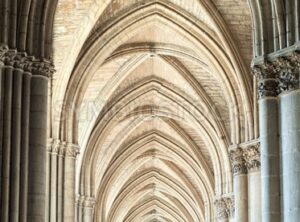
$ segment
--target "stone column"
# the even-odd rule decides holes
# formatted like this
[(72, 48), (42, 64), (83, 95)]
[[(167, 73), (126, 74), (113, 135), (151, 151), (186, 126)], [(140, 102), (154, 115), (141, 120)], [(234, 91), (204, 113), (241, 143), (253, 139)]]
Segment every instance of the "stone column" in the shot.
[(230, 157), (232, 165), (234, 180), (234, 185), (235, 207), (235, 221), (238, 222), (247, 222), (248, 220), (248, 187), (247, 170), (246, 163), (243, 156), (243, 151), (240, 147), (236, 149), (231, 151), (230, 153)]
[(15, 222), (19, 222), (19, 216), (20, 194), (20, 173), (21, 151), (21, 126), (22, 104), (22, 82), (23, 74), (24, 70), (20, 68), (13, 71), (13, 90), (12, 97), (13, 95), (12, 108), (12, 132), (11, 155), (11, 173), (10, 206), (10, 221)]
[(1, 171), (1, 217), (0, 221), (5, 222), (9, 222), (9, 210), (10, 202), (9, 204), (10, 186), (10, 170), (11, 148), (11, 137), (12, 117), (11, 113), (12, 105), (12, 95), (13, 87), (12, 89), (13, 75), (13, 68), (12, 64), (9, 64), (11, 59), (8, 55), (4, 56), (7, 50), (1, 49), (2, 56), (1, 60), (2, 64), (1, 70), (2, 80), (1, 94), (2, 100), (2, 107), (3, 107), (1, 115), (2, 137), (1, 152), (2, 150)]
[(58, 156), (58, 163), (57, 182), (58, 186), (57, 191), (57, 222), (63, 222), (63, 211), (64, 201), (63, 202), (64, 193), (63, 195), (64, 189), (64, 161), (65, 149), (66, 145), (64, 142), (60, 142), (60, 146)]
[(74, 144), (67, 144), (66, 146), (65, 155), (64, 176), (64, 218), (63, 222), (74, 222), (75, 220), (75, 206), (76, 208), (75, 201), (76, 203), (75, 187), (76, 177), (75, 179), (76, 173), (76, 158), (79, 152), (79, 146)]
[(21, 221), (24, 222), (28, 221), (33, 222), (45, 220), (45, 175), (46, 145), (47, 89), (46, 85), (49, 77), (53, 72), (53, 67), (51, 62), (37, 59), (29, 56), (14, 49), (12, 50), (5, 46), (0, 46), (0, 84), (1, 82), (0, 101), (1, 105), (0, 112), (0, 136), (1, 150), (0, 167), (1, 175), (0, 186), (1, 190), (0, 195), (0, 221), (6, 222), (11, 221), (17, 222)]
[(50, 164), (51, 162), (50, 169), (50, 173), (51, 171), (50, 178), (50, 208), (47, 210), (50, 210), (50, 222), (55, 221), (57, 221), (57, 200), (58, 192), (57, 192), (59, 184), (57, 183), (58, 179), (57, 177), (58, 165), (58, 157), (60, 146), (60, 145), (59, 141), (54, 141), (52, 145), (52, 147), (50, 157)]
[(94, 198), (90, 197), (85, 197), (83, 202), (83, 206), (82, 210), (83, 210), (82, 214), (83, 218), (82, 222), (93, 222), (94, 220), (94, 213), (95, 203), (96, 203)]
[(20, 185), (21, 183), (20, 192), (20, 222), (27, 222), (27, 216), (28, 186), (28, 176), (29, 154), (29, 129), (30, 105), (30, 99), (31, 77), (31, 73), (25, 70), (24, 71), (23, 79), (22, 102), (22, 120), (21, 129), (22, 133), (21, 138), (21, 160), (20, 165), (21, 163), (20, 172)]
[(76, 203), (76, 209), (77, 207), (76, 214), (76, 222), (83, 222), (83, 215), (84, 201), (84, 197), (80, 196), (78, 196)]
[(234, 202), (234, 198), (230, 197), (223, 197), (216, 199), (214, 203), (215, 205), (215, 209), (216, 221), (219, 222), (230, 222), (233, 217), (234, 217), (235, 207)]
[(45, 220), (45, 212), (46, 190), (46, 154), (47, 132), (47, 108), (48, 78), (44, 76), (40, 75), (35, 75), (32, 77), (31, 94), (30, 121), (30, 138), (29, 159), (28, 202), (28, 221), (33, 222), (40, 222)]
[(249, 222), (261, 222), (261, 177), (260, 168), (261, 164), (260, 159), (260, 144), (259, 142), (255, 142), (255, 144), (248, 145), (246, 149), (244, 151), (244, 159), (245, 159), (248, 172), (248, 208)]
[(281, 212), (280, 181), (279, 139), (278, 120), (278, 102), (277, 98), (278, 92), (278, 82), (276, 78), (276, 68), (271, 64), (266, 63), (255, 67), (254, 70), (259, 82), (258, 90), (259, 98), (259, 124), (261, 148), (261, 181), (262, 203), (262, 222), (281, 222)]
[[(48, 214), (47, 221), (52, 222), (60, 222), (64, 221), (64, 207), (68, 204), (72, 204), (69, 197), (75, 183), (70, 186), (70, 181), (66, 183), (66, 178), (70, 177), (69, 173), (65, 174), (65, 159), (66, 155), (72, 155), (68, 153), (72, 151), (66, 149), (66, 143), (56, 139), (50, 139), (50, 145), (48, 151), (48, 161), (47, 178), (48, 176), (47, 183), (48, 183), (47, 196), (48, 197), (47, 204), (46, 214)], [(74, 215), (72, 211), (71, 213), (69, 208), (70, 215)]]
[(280, 96), (280, 122), (281, 144), (282, 166), (282, 182), (283, 204), (283, 216), (282, 221), (289, 222), (298, 222), (300, 217), (300, 143), (300, 96), (299, 83), (300, 61), (300, 54), (295, 53), (291, 55), (280, 59), (278, 62), (279, 77), (280, 81), (279, 86), (282, 93)]

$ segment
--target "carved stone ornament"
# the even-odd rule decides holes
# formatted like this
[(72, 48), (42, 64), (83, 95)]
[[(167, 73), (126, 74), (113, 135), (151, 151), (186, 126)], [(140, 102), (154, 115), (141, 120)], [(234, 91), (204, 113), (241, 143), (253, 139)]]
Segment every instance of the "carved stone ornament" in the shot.
[(32, 72), (34, 75), (38, 75), (47, 77), (51, 77), (55, 71), (54, 66), (50, 61), (46, 60), (35, 60), (37, 61), (32, 61)]
[(266, 61), (266, 62), (260, 65), (255, 65), (252, 69), (253, 74), (257, 77), (258, 81), (258, 92), (259, 98), (270, 97), (274, 97), (278, 96), (282, 92), (294, 90), (299, 88), (300, 83), (299, 79), (300, 67), (300, 52), (295, 52), (290, 55), (277, 58), (275, 61), (271, 62)]
[(235, 217), (234, 216), (235, 209), (234, 198), (228, 197), (225, 197), (215, 200), (214, 205), (215, 203), (216, 216), (217, 220), (222, 220), (227, 219)]
[(260, 143), (256, 143), (255, 145), (251, 145), (247, 147), (248, 148), (244, 150), (244, 158), (246, 162), (246, 165), (249, 172), (259, 170), (261, 165), (260, 156)]
[(2, 61), (3, 63), (4, 57), (8, 51), (9, 50), (7, 46), (2, 44), (0, 46), (0, 61)]
[(247, 171), (246, 162), (243, 155), (243, 150), (241, 148), (237, 148), (237, 149), (231, 151), (230, 154), (230, 158), (232, 166), (232, 170), (234, 175), (247, 174)]
[(76, 158), (79, 153), (79, 151), (80, 149), (78, 145), (74, 144), (68, 143), (65, 148), (65, 156), (68, 157), (72, 158)]
[(66, 143), (61, 141), (57, 139), (51, 139), (53, 138), (49, 139), (48, 145), (47, 148), (47, 152), (53, 155), (55, 155), (64, 156), (65, 154), (65, 149), (66, 145), (65, 145)]
[(287, 57), (281, 58), (279, 58), (276, 62), (278, 69), (279, 88), (280, 92), (283, 92), (298, 89), (299, 87), (299, 81), (300, 61), (300, 57), (298, 53), (293, 53), (293, 54)]
[(277, 78), (276, 69), (273, 64), (269, 63), (265, 63), (261, 65), (253, 67), (252, 71), (257, 78), (258, 80), (258, 89), (257, 87), (259, 99), (260, 98), (267, 97), (276, 97), (279, 93), (279, 89), (278, 87), (279, 83)]
[(47, 77), (47, 78), (53, 75), (55, 71), (53, 63), (49, 60), (43, 59), (38, 59), (33, 56), (29, 56), (24, 52), (18, 52), (18, 51), (14, 49), (10, 49), (5, 45), (0, 45), (0, 62), (1, 62), (6, 66), (32, 73), (34, 75), (38, 75)]

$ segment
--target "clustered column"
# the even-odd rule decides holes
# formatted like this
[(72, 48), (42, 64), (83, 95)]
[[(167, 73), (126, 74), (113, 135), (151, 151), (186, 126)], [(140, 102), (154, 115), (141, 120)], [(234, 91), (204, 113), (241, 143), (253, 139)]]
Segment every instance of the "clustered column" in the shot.
[(262, 157), (262, 196), (263, 222), (284, 221), (295, 222), (299, 220), (300, 216), (300, 193), (299, 189), (300, 179), (300, 117), (300, 100), (299, 83), (300, 61), (300, 56), (299, 52), (289, 52), (284, 55), (276, 55), (268, 60), (254, 66), (254, 71), (259, 81), (258, 86), (258, 92), (260, 96), (260, 107), (259, 107), (261, 147)]
[(261, 184), (262, 200), (261, 198), (262, 206), (262, 222), (281, 222), (281, 212), (280, 208), (281, 204), (280, 187), (280, 167), (279, 144), (279, 126), (278, 105), (278, 101), (277, 97), (278, 93), (278, 82), (276, 78), (276, 70), (270, 63), (265, 63), (259, 67), (255, 67), (254, 71), (259, 82), (258, 84), (259, 106), (259, 124), (261, 147)]
[(234, 177), (234, 183), (235, 209), (235, 221), (242, 222), (257, 222), (261, 221), (260, 196), (261, 196), (260, 187), (260, 180), (261, 182), (260, 173), (260, 144), (256, 139), (255, 141), (251, 141), (241, 145), (241, 147), (236, 148), (230, 151), (230, 157), (232, 165), (232, 169)]
[(13, 221), (28, 221), (32, 222), (43, 221), (45, 218), (45, 205), (46, 191), (45, 187), (46, 161), (47, 101), (47, 90), (48, 80), (54, 71), (52, 63), (49, 61), (29, 56), (25, 53), (10, 49), (6, 46), (0, 46), (0, 112), (0, 169), (1, 173), (0, 188), (1, 190), (0, 195), (0, 221), (4, 222)]
[(75, 182), (76, 158), (79, 152), (79, 146), (74, 144), (51, 139), (48, 149), (48, 162), (47, 177), (48, 197), (47, 201), (50, 211), (47, 216), (46, 221), (51, 222), (74, 222), (75, 220), (76, 199), (75, 188)]

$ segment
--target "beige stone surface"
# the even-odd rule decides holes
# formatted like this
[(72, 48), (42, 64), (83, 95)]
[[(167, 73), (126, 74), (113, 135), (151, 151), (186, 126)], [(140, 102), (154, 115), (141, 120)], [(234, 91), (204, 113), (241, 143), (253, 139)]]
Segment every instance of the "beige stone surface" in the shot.
[(58, 119), (53, 125), (53, 135), (64, 135), (65, 140), (71, 140), (81, 146), (76, 168), (76, 190), (82, 198), (80, 207), (85, 205), (85, 196), (96, 199), (91, 211), (85, 217), (79, 207), (80, 218), (91, 218), (92, 213), (95, 221), (201, 221), (211, 221), (215, 219), (214, 204), (215, 197), (233, 193), (233, 184), (228, 151), (229, 145), (240, 143), (253, 138), (253, 125), (251, 88), (252, 84), (248, 67), (252, 57), (251, 48), (250, 10), (243, 1), (231, 8), (236, 2), (160, 0), (155, 1), (133, 0), (123, 1), (117, 0), (103, 2), (97, 1), (79, 1), (73, 4), (65, 0), (60, 3), (56, 17), (54, 46), (56, 67), (58, 71), (54, 79), (53, 106), (57, 103), (63, 103), (65, 110), (57, 109)]

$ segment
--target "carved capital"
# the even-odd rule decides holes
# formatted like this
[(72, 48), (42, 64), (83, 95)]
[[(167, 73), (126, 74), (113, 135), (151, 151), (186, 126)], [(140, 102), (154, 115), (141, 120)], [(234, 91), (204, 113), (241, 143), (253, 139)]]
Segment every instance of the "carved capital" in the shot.
[(31, 65), (32, 73), (35, 75), (43, 76), (48, 78), (52, 76), (53, 75), (55, 71), (53, 63), (47, 60), (35, 60), (31, 62)]
[(3, 58), (5, 54), (6, 54), (9, 49), (7, 45), (5, 45), (1, 44), (0, 47), (0, 61), (3, 61)]
[(235, 208), (234, 199), (233, 197), (222, 197), (222, 198), (215, 200), (214, 205), (215, 203), (216, 216), (217, 220), (221, 220), (228, 219), (234, 217)]
[(299, 89), (300, 81), (299, 82), (300, 64), (300, 53), (297, 51), (287, 56), (282, 56), (271, 62), (267, 61), (262, 64), (254, 66), (252, 69), (253, 74), (257, 77), (258, 81), (258, 94), (260, 98), (269, 97), (277, 97), (280, 93), (297, 89)]
[(234, 175), (247, 174), (247, 169), (246, 162), (243, 155), (243, 150), (241, 148), (237, 148), (237, 149), (230, 151), (230, 158), (232, 166), (232, 170)]
[(244, 153), (243, 155), (246, 162), (246, 165), (249, 172), (259, 170), (261, 165), (260, 156), (260, 144), (259, 142), (253, 145), (249, 145), (244, 151)]
[(78, 145), (70, 143), (67, 143), (66, 147), (65, 148), (65, 156), (71, 158), (76, 158), (79, 153), (80, 148), (79, 147)]
[(283, 92), (298, 89), (299, 87), (299, 80), (300, 62), (300, 58), (299, 54), (295, 52), (292, 55), (285, 57), (280, 58), (277, 60), (275, 62), (277, 66), (279, 83), (279, 89), (280, 93)]
[(65, 145), (64, 143), (57, 139), (49, 139), (48, 145), (47, 148), (47, 152), (53, 155), (64, 155)]
[(272, 64), (267, 62), (263, 64), (252, 68), (252, 71), (257, 78), (258, 80), (258, 89), (257, 87), (259, 99), (260, 98), (269, 97), (275, 97), (279, 94), (279, 90), (278, 87), (279, 83), (277, 77), (277, 72), (276, 67)]
[(10, 49), (5, 45), (0, 45), (0, 60), (4, 65), (29, 72), (35, 74), (33, 75), (38, 75), (47, 77), (47, 78), (53, 75), (55, 71), (53, 63), (49, 60), (45, 59), (38, 59), (33, 56), (28, 56), (26, 52), (19, 52), (15, 49)]

